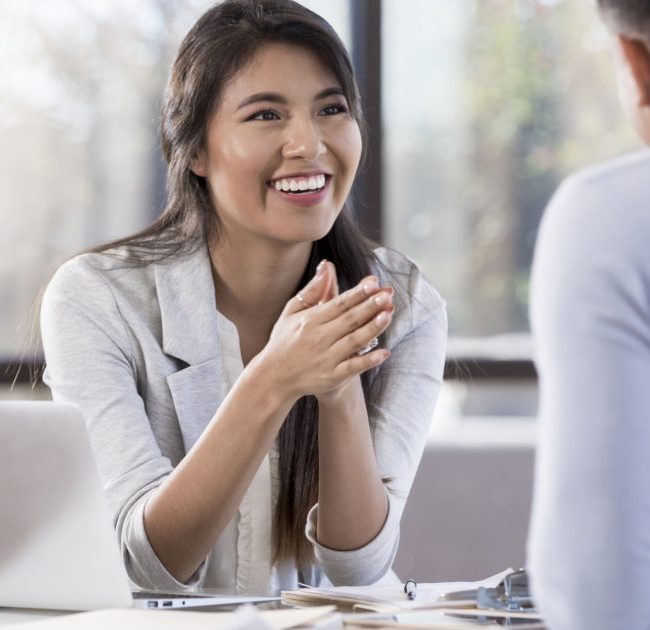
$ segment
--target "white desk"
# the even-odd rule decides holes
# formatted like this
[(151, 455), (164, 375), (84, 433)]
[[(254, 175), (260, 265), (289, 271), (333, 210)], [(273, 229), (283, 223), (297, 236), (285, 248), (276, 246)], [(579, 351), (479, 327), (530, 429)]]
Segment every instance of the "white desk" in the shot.
[(249, 606), (239, 608), (234, 612), (215, 612), (196, 610), (183, 610), (109, 609), (81, 614), (67, 613), (59, 611), (47, 611), (7, 609), (0, 609), (0, 625), (48, 620), (58, 630), (69, 630), (73, 628), (77, 630), (114, 630), (119, 627), (125, 630), (212, 630), (216, 628), (242, 628), (257, 627), (261, 624), (265, 627), (281, 628), (298, 627), (308, 627), (323, 620), (323, 616), (333, 612), (334, 606), (261, 610), (256, 610)]
[(71, 613), (65, 611), (44, 610), (28, 609), (24, 609), (6, 608), (0, 607), (0, 626), (41, 620)]

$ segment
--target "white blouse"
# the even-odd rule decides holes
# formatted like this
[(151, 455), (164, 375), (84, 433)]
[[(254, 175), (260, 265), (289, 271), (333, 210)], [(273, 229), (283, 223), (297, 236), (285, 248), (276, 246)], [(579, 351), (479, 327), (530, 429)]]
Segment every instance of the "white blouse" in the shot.
[[(265, 593), (298, 587), (295, 578), (287, 583), (271, 565), (273, 508), (276, 503), (279, 486), (278, 450), (277, 439), (271, 450), (264, 458), (242, 501), (237, 514), (221, 535), (214, 547), (207, 564), (204, 584), (238, 593)], [(237, 327), (219, 311), (217, 312), (221, 365), (229, 391), (244, 370)]]

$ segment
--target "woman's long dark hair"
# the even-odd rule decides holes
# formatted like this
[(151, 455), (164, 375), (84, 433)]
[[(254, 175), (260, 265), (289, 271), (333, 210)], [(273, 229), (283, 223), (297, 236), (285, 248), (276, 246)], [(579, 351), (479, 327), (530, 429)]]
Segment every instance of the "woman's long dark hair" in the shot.
[[(94, 248), (90, 251), (109, 253), (119, 247), (132, 264), (147, 264), (189, 253), (219, 238), (220, 228), (218, 209), (213, 207), (205, 179), (194, 174), (189, 165), (204, 145), (209, 119), (219, 105), (225, 83), (249, 61), (262, 45), (272, 42), (288, 43), (309, 49), (331, 71), (340, 83), (353, 116), (365, 137), (365, 129), (358, 89), (349, 57), (337, 34), (324, 19), (292, 0), (226, 0), (210, 8), (197, 22), (184, 39), (172, 68), (165, 94), (160, 127), (163, 153), (168, 165), (167, 205), (158, 219), (138, 234)], [(304, 534), (307, 512), (318, 499), (318, 406), (313, 395), (300, 398), (291, 410), (279, 434), (280, 490), (275, 512), (274, 533), (274, 561), (291, 560), (300, 568), (314, 564), (313, 551)], [(325, 257), (336, 266), (340, 291), (349, 289), (370, 273), (374, 257), (373, 244), (362, 235), (351, 219), (348, 202), (326, 236), (315, 242), (300, 288), (312, 277), (319, 261)], [(362, 382), (367, 401), (371, 395), (371, 375), (363, 374)]]

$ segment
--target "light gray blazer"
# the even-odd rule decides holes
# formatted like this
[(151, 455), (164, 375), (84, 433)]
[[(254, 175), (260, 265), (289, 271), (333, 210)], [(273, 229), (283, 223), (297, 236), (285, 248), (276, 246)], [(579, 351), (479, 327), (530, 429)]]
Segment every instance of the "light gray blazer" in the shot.
[[(205, 564), (187, 585), (179, 584), (165, 569), (149, 544), (143, 523), (144, 503), (195, 443), (225, 397), (227, 385), (219, 354), (220, 345), (214, 287), (206, 248), (170, 262), (131, 267), (106, 254), (84, 254), (69, 261), (58, 270), (45, 292), (41, 315), (42, 338), (47, 366), (45, 378), (55, 399), (76, 403), (84, 414), (103, 483), (111, 508), (124, 561), (131, 579), (143, 588), (178, 589), (215, 585), (205, 584)], [(389, 344), (392, 354), (382, 370), (384, 378), (381, 392), (369, 411), (379, 472), (394, 479), (387, 521), (377, 537), (361, 549), (345, 552), (328, 549), (316, 543), (315, 518), (306, 524), (306, 534), (313, 543), (319, 568), (335, 584), (367, 584), (382, 577), (392, 564), (399, 540), (399, 521), (425, 442), (442, 378), (446, 337), (446, 315), (443, 301), (412, 262), (396, 253), (382, 248), (377, 252), (386, 269), (376, 269), (382, 280), (397, 287), (396, 306)], [(237, 557), (237, 563), (255, 572), (255, 549), (247, 549), (248, 557)]]

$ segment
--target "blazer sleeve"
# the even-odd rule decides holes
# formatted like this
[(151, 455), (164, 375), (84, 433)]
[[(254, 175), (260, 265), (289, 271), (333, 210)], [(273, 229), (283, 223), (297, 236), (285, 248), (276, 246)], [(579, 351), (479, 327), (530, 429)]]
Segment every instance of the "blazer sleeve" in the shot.
[[(349, 551), (333, 550), (318, 543), (316, 527), (318, 503), (310, 510), (305, 533), (314, 547), (316, 559), (328, 579), (335, 585), (359, 585), (370, 584), (382, 578), (391, 567), (398, 549), (401, 516), (424, 449), (443, 375), (447, 333), (447, 320), (444, 302), (430, 285), (425, 281), (417, 267), (411, 264), (410, 272), (404, 277), (395, 276), (403, 288), (396, 291), (396, 298), (403, 300), (400, 317), (393, 320), (394, 332), (388, 344), (392, 354), (380, 371), (373, 387), (376, 394), (368, 409), (374, 447), (379, 473), (389, 480), (387, 484), (389, 501), (388, 513), (385, 523), (376, 537), (362, 548)], [(387, 278), (387, 282), (397, 283)]]
[(161, 590), (189, 590), (201, 585), (205, 572), (205, 562), (187, 584), (179, 583), (164, 567), (151, 547), (144, 526), (143, 514), (147, 499), (173, 469), (168, 458), (163, 456), (154, 438), (143, 401), (138, 391), (136, 370), (132, 345), (115, 297), (103, 272), (92, 265), (84, 255), (68, 262), (58, 270), (45, 291), (41, 311), (41, 332), (46, 364), (45, 381), (52, 391), (53, 400), (76, 403), (85, 418), (103, 486), (113, 515), (119, 545), (129, 577), (140, 587)]
[[(597, 630), (646, 627), (650, 618), (650, 600), (646, 595), (650, 580), (650, 468), (647, 449), (650, 442), (650, 263), (648, 257), (650, 214), (642, 196), (630, 205), (626, 186), (609, 181), (603, 186), (596, 177), (577, 177), (565, 183), (552, 201), (542, 224), (534, 262), (531, 313), (540, 377), (539, 434), (532, 522), (528, 548), (533, 594), (550, 627), (560, 630)], [(638, 183), (645, 187), (645, 171)]]

